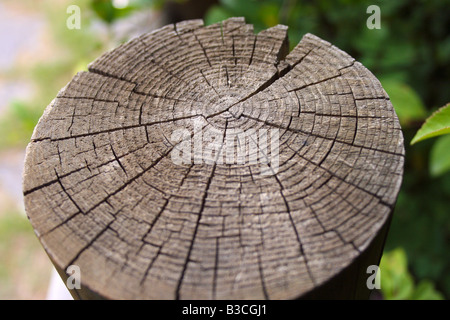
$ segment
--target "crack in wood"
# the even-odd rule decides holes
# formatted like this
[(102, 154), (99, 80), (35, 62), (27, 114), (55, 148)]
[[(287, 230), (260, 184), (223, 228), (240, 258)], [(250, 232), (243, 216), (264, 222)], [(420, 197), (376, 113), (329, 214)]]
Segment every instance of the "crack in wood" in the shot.
[[(366, 256), (376, 263), (392, 211), (402, 179), (404, 158), (403, 135), (390, 100), (375, 77), (358, 62), (326, 41), (309, 34), (289, 53), (286, 27), (277, 26), (255, 34), (242, 18), (234, 18), (207, 27), (197, 20), (173, 24), (137, 38), (102, 56), (89, 65), (88, 72), (81, 72), (60, 92), (40, 120), (29, 145), (25, 163), (24, 192), (26, 210), (35, 231), (58, 269), (77, 262), (90, 280), (83, 284), (96, 295), (109, 298), (194, 299), (287, 299), (316, 294), (330, 283), (355, 271), (364, 277), (361, 267)], [(266, 150), (259, 152), (258, 161), (268, 165), (269, 175), (264, 176), (259, 163), (225, 163), (217, 161), (225, 154), (226, 138), (238, 129), (245, 132), (279, 129), (279, 165), (276, 171)], [(190, 163), (174, 164), (172, 152), (186, 146), (196, 147), (195, 135), (202, 134), (204, 144), (217, 129), (219, 139), (210, 143), (216, 148), (211, 163), (192, 161), (206, 152), (203, 148), (190, 154)], [(239, 149), (247, 150), (261, 141), (252, 136), (236, 143)], [(178, 128), (190, 133), (174, 143), (171, 136)], [(63, 226), (73, 233), (66, 239)], [(98, 276), (100, 267), (105, 268), (105, 276)], [(349, 286), (356, 286), (359, 282), (351, 278)]]

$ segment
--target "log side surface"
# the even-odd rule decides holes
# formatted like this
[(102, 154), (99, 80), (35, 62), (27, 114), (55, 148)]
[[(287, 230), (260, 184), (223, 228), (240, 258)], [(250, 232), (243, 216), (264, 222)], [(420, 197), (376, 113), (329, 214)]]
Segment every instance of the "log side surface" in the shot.
[[(389, 221), (402, 180), (404, 151), (401, 128), (388, 96), (373, 74), (347, 54), (324, 40), (308, 33), (290, 53), (286, 27), (279, 25), (256, 34), (242, 18), (234, 18), (205, 27), (201, 20), (191, 20), (167, 26), (134, 39), (105, 54), (89, 65), (88, 71), (78, 73), (48, 107), (36, 128), (27, 150), (24, 179), (24, 190), (26, 211), (38, 237), (55, 266), (61, 271), (72, 265), (80, 266), (82, 286), (99, 297), (117, 299), (290, 299), (310, 293), (340, 274), (368, 249)], [(274, 167), (264, 152), (252, 154), (257, 162), (225, 163), (224, 143), (236, 130), (266, 132), (279, 142), (278, 167)], [(210, 148), (193, 148), (192, 161), (175, 163), (173, 155), (184, 144), (195, 145), (198, 133)]]

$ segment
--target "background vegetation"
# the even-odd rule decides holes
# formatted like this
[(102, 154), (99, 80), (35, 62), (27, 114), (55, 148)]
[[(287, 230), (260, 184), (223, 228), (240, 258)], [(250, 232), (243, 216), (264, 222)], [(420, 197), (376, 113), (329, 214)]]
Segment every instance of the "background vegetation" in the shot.
[[(411, 146), (410, 142), (427, 117), (450, 101), (450, 16), (448, 12), (450, 0), (369, 0), (321, 0), (317, 1), (297, 0), (220, 0), (207, 7), (203, 17), (207, 25), (234, 16), (244, 16), (248, 23), (254, 24), (256, 32), (278, 24), (288, 25), (291, 48), (297, 44), (305, 33), (312, 33), (331, 42), (360, 61), (379, 78), (390, 96), (400, 120), (405, 138), (406, 158), (404, 181), (398, 200), (381, 264), (381, 294), (384, 299), (449, 299), (450, 292), (450, 135), (444, 135), (419, 142)], [(43, 110), (74, 74), (104, 51), (128, 39), (115, 37), (113, 31), (116, 24), (144, 10), (165, 11), (168, 1), (160, 0), (84, 0), (76, 2), (82, 9), (82, 30), (68, 30), (65, 26), (67, 1), (45, 2), (38, 5), (28, 0), (29, 5), (45, 14), (54, 44), (63, 53), (22, 69), (16, 65), (7, 74), (10, 78), (30, 78), (37, 88), (32, 99), (12, 101), (0, 115), (0, 150), (25, 147)], [(18, 217), (16, 223), (9, 218), (0, 220), (0, 245), (4, 245), (3, 237), (15, 230), (22, 233), (25, 228)], [(381, 29), (368, 29), (365, 22), (370, 15), (365, 11), (369, 5), (378, 5), (381, 10)], [(200, 1), (177, 1), (180, 7), (200, 5)], [(177, 20), (174, 12), (166, 21)], [(0, 263), (0, 282), (2, 278), (3, 259)], [(4, 228), (10, 232), (2, 234)]]

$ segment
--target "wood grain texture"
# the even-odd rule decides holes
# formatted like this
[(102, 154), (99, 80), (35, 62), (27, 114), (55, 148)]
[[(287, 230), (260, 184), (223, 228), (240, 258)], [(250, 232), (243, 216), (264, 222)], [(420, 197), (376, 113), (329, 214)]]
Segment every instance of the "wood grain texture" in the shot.
[[(292, 299), (311, 294), (349, 268), (376, 242), (375, 255), (381, 253), (383, 239), (402, 180), (404, 155), (403, 139), (399, 123), (388, 96), (372, 73), (343, 51), (309, 33), (289, 54), (287, 27), (279, 25), (256, 34), (242, 18), (234, 18), (206, 27), (201, 20), (193, 20), (170, 25), (136, 38), (105, 54), (89, 65), (89, 71), (78, 73), (48, 107), (36, 128), (27, 150), (24, 179), (24, 190), (26, 211), (38, 237), (59, 271), (72, 264), (79, 265), (82, 275), (82, 287), (91, 294), (80, 293), (81, 298), (98, 297), (117, 299)], [(172, 132), (181, 128), (206, 132), (214, 129), (221, 137), (215, 140), (215, 160), (222, 156), (221, 148), (231, 129), (279, 129), (279, 171), (262, 176), (259, 164), (228, 164), (215, 161), (177, 165), (171, 160), (171, 153), (178, 144), (171, 141)]]

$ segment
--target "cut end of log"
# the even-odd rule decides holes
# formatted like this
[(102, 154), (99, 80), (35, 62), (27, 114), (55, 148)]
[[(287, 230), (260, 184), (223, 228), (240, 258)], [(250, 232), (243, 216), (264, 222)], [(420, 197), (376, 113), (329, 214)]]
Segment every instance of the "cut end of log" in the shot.
[(89, 65), (89, 72), (79, 72), (48, 107), (36, 128), (27, 150), (24, 179), (24, 190), (26, 211), (38, 237), (56, 267), (64, 277), (67, 267), (74, 264), (80, 268), (82, 289), (74, 294), (79, 298), (142, 299), (290, 299), (302, 297), (358, 297), (368, 263), (378, 263), (388, 225), (402, 180), (404, 156), (403, 137), (397, 117), (388, 96), (374, 75), (346, 53), (310, 33), (289, 53), (287, 27), (279, 25), (256, 34), (243, 18), (231, 19), (205, 27), (201, 20), (186, 21), (164, 27), (134, 39), (105, 54)]

